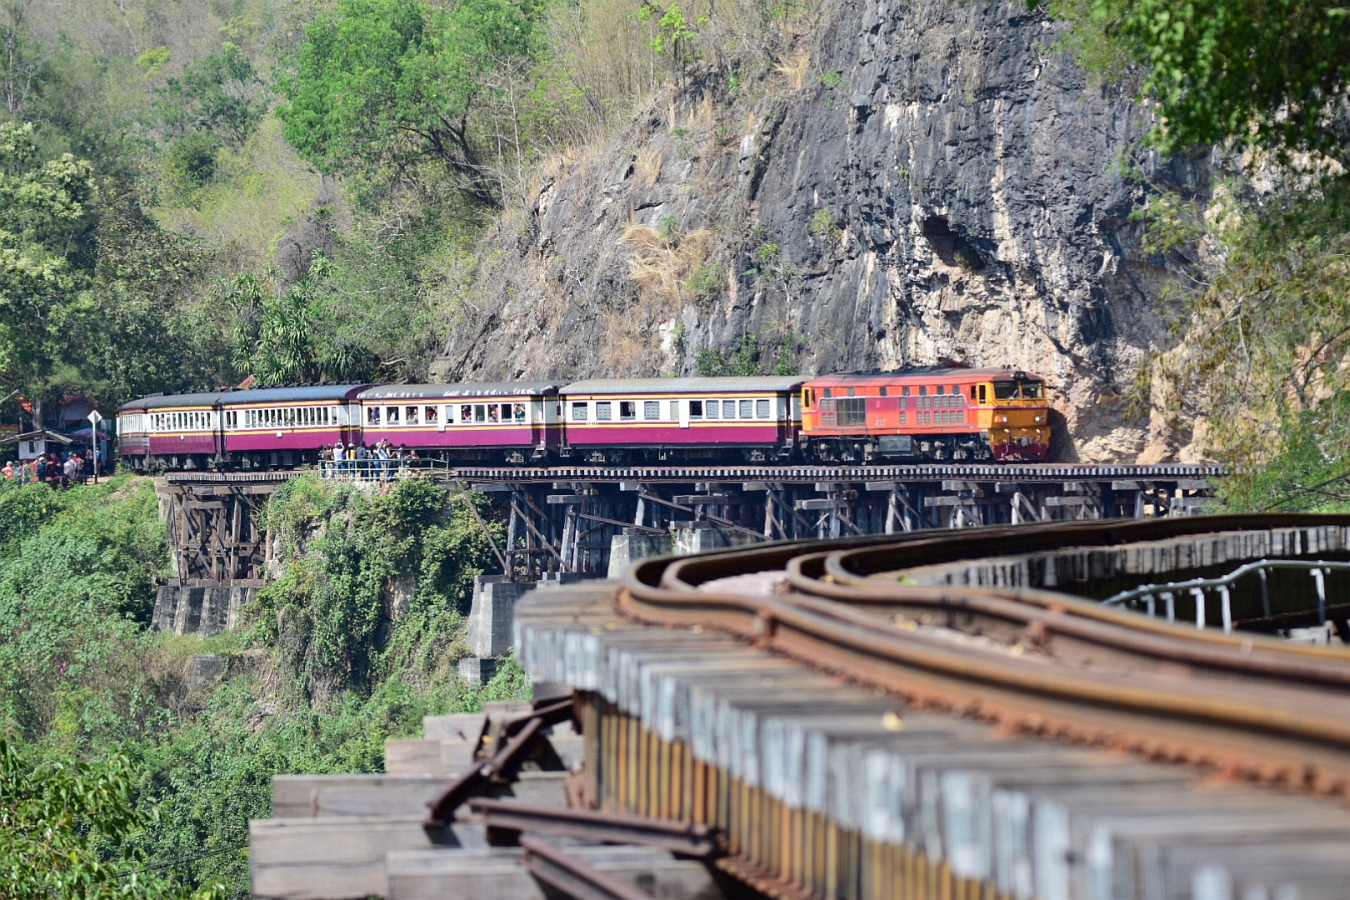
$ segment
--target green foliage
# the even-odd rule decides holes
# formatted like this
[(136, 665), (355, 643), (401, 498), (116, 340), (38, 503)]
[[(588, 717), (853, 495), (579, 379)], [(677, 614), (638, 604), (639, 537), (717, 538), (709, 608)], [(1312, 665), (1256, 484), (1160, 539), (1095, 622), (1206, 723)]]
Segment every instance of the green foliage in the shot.
[(759, 339), (755, 336), (747, 333), (743, 335), (737, 348), (729, 357), (718, 351), (707, 347), (699, 351), (695, 365), (697, 374), (702, 377), (748, 377), (760, 374), (759, 358), (760, 354)]
[(794, 362), (794, 358), (806, 342), (804, 337), (792, 328), (788, 328), (783, 336), (778, 355), (771, 373), (776, 376), (793, 376), (799, 374), (799, 366)]
[[(499, 536), (502, 526), (484, 495), (451, 495), (430, 481), (409, 480), (382, 494), (315, 478), (292, 479), (269, 503), (262, 523), (280, 543), (286, 571), (247, 612), (248, 627), (210, 640), (148, 633), (144, 626), (156, 581), (166, 576), (166, 539), (151, 480), (121, 475), (104, 484), (55, 493), (45, 486), (0, 483), (0, 734), (20, 740), (0, 749), (0, 873), (7, 896), (186, 896), (203, 884), (196, 896), (248, 897), (247, 821), (270, 815), (270, 779), (276, 773), (380, 771), (386, 737), (418, 735), (423, 715), (480, 708), (487, 699), (519, 699), (529, 688), (521, 669), (508, 663), (489, 684), (475, 690), (458, 679), (454, 663), (464, 652), (461, 612), (473, 579), (494, 557), (466, 502), (472, 502)], [(228, 677), (188, 705), (180, 682), (190, 653), (225, 655)]]
[(266, 297), (260, 280), (249, 273), (221, 282), (217, 293), (234, 308), (238, 323), (234, 337), (234, 365), (240, 370), (254, 375), (264, 384), (306, 383), (328, 380), (355, 381), (373, 379), (380, 363), (371, 350), (359, 342), (341, 339), (342, 308), (334, 301), (331, 283), (332, 269), (325, 256), (317, 255), (310, 271), (279, 296)]
[(1053, 15), (1070, 19), (1075, 27), (1067, 44), (1085, 63), (1113, 77), (1132, 64), (1142, 68), (1142, 93), (1155, 103), (1162, 123), (1155, 137), (1162, 148), (1171, 151), (1233, 140), (1283, 151), (1315, 150), (1344, 162), (1347, 133), (1341, 105), (1350, 66), (1350, 31), (1345, 26), (1344, 11), (1311, 0), (1279, 0), (1269, 3), (1216, 0), (1178, 5), (1164, 0), (1069, 0), (1049, 6)]
[(781, 247), (776, 243), (767, 242), (759, 246), (756, 252), (756, 259), (762, 267), (768, 267), (777, 263), (781, 255)]
[(828, 208), (821, 208), (814, 213), (808, 229), (811, 235), (828, 242), (837, 242), (842, 233), (837, 226), (834, 215)]
[(828, 70), (820, 73), (819, 78), (822, 85), (828, 89), (835, 90), (839, 89), (844, 83), (841, 71), (835, 70)]
[[(494, 557), (481, 529), (463, 504), (472, 502), (486, 520), (492, 517), (487, 499), (480, 495), (465, 495), (445, 511), (451, 499), (443, 487), (417, 479), (400, 482), (391, 493), (369, 497), (352, 485), (309, 477), (291, 480), (269, 503), (266, 523), (287, 537), (284, 575), (260, 592), (258, 614), (263, 633), (280, 644), (289, 668), (302, 678), (311, 696), (326, 697), (345, 686), (363, 686), (384, 669), (380, 653), (387, 637), (381, 627), (399, 601), (416, 617), (402, 628), (395, 669), (406, 672), (414, 660), (421, 671), (445, 671), (448, 666), (451, 643), (437, 638), (458, 631), (458, 617), (467, 604), (474, 576), (484, 572)], [(405, 573), (416, 573), (417, 592), (398, 601), (392, 594)], [(493, 524), (495, 539), (502, 539), (500, 522)]]
[[(109, 668), (110, 657), (139, 644), (140, 623), (147, 621), (153, 604), (152, 583), (162, 575), (167, 562), (164, 527), (159, 523), (153, 486), (144, 481), (132, 487), (124, 475), (97, 486), (79, 487), (59, 496), (45, 485), (14, 486), (10, 481), (0, 487), (0, 537), (4, 542), (3, 564), (0, 568), (0, 733), (16, 732), (32, 740), (54, 728), (75, 733), (96, 730), (105, 710), (120, 715), (135, 700), (115, 687), (124, 673)], [(109, 689), (101, 694), (93, 690), (101, 681)]]
[(529, 58), (538, 47), (534, 5), (526, 0), (468, 0), (448, 6), (431, 5), (415, 0), (341, 0), (336, 9), (324, 14), (305, 29), (305, 40), (280, 88), (290, 104), (281, 109), (286, 136), (304, 159), (324, 172), (368, 173), (382, 168), (407, 169), (423, 159), (438, 159), (458, 180), (460, 187), (477, 202), (496, 209), (502, 199), (484, 171), (484, 151), (474, 117), (490, 90), (485, 76), (500, 70), (508, 58)]
[(695, 297), (716, 297), (721, 290), (723, 285), (723, 271), (721, 266), (716, 264), (700, 263), (685, 279), (682, 285), (684, 291)]
[(156, 103), (161, 119), (170, 132), (184, 137), (196, 134), (208, 134), (237, 148), (251, 136), (267, 109), (261, 92), (262, 82), (251, 61), (239, 45), (226, 41), (221, 51), (189, 65), (181, 77), (168, 79), (165, 86), (159, 91)]
[[(56, 897), (96, 900), (103, 898), (189, 898), (206, 900), (223, 894), (217, 885), (194, 893), (137, 867), (144, 861), (136, 847), (123, 847), (153, 817), (134, 803), (134, 772), (129, 758), (117, 752), (96, 764), (80, 762), (36, 763), (12, 743), (0, 737), (0, 876), (4, 881), (4, 897), (22, 900)], [(107, 850), (124, 851), (110, 857)]]

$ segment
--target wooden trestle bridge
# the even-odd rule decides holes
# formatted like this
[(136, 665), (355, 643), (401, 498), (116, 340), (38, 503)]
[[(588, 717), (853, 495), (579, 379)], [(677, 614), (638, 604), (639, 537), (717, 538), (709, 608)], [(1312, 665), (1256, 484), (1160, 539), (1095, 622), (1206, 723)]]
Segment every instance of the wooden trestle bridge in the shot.
[[(623, 467), (448, 467), (429, 462), (399, 471), (325, 473), (364, 481), (393, 477), (430, 477), (463, 489), (490, 492), (509, 522), (505, 546), (494, 547), (504, 573), (528, 581), (602, 577), (621, 570), (633, 559), (678, 549), (692, 552), (769, 540), (841, 537), (1060, 519), (1140, 518), (1190, 515), (1205, 506), (1221, 468), (1209, 465), (983, 465)], [(256, 525), (258, 508), (283, 483), (307, 470), (239, 474), (177, 473), (168, 475), (159, 494), (175, 550), (173, 587), (257, 587), (265, 580), (269, 544)]]

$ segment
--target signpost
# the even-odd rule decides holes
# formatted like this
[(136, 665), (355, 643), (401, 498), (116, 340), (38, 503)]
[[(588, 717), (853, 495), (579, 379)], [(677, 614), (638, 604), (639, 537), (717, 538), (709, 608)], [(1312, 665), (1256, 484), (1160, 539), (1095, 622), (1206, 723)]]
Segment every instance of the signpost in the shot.
[(105, 419), (97, 410), (93, 410), (87, 417), (91, 423), (93, 435), (93, 461), (94, 483), (98, 485), (99, 469), (99, 460), (101, 453), (101, 442), (99, 428), (99, 424)]

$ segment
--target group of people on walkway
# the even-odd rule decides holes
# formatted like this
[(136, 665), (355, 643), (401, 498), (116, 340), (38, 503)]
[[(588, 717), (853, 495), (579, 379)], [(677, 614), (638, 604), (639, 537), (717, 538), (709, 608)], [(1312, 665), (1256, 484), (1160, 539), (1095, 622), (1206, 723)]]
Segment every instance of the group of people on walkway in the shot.
[(363, 442), (355, 442), (348, 444), (338, 441), (330, 448), (325, 448), (320, 452), (321, 466), (324, 477), (343, 477), (370, 480), (391, 481), (396, 471), (405, 468), (407, 462), (419, 459), (416, 450), (403, 445), (396, 447), (386, 439), (382, 439), (370, 448)]
[(6, 480), (15, 481), (19, 484), (46, 483), (55, 488), (67, 488), (73, 484), (82, 484), (86, 482), (91, 469), (91, 463), (75, 449), (62, 454), (56, 451), (38, 456), (35, 460), (16, 463), (12, 461), (6, 462), (0, 472)]

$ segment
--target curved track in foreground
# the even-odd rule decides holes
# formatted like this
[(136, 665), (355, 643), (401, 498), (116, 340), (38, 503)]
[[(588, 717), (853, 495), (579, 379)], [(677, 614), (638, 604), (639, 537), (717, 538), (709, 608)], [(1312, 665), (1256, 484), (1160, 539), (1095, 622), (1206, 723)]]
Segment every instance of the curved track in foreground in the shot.
[(1126, 750), (1159, 760), (1201, 765), (1233, 778), (1282, 785), (1334, 796), (1350, 796), (1350, 649), (1298, 646), (1256, 634), (1226, 634), (1162, 622), (1054, 591), (904, 584), (902, 570), (948, 560), (985, 558), (1070, 547), (1114, 548), (1170, 539), (1288, 530), (1306, 533), (1316, 547), (1329, 533), (1345, 548), (1350, 516), (1226, 516), (1169, 520), (1068, 522), (941, 533), (923, 532), (844, 541), (777, 544), (696, 557), (647, 560), (630, 569), (617, 603), (625, 614), (652, 624), (722, 629), (826, 671), (891, 692), (920, 707), (949, 710), (998, 724), (1011, 732), (1057, 737), (1078, 744)]

